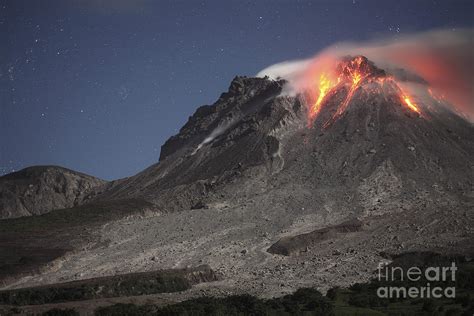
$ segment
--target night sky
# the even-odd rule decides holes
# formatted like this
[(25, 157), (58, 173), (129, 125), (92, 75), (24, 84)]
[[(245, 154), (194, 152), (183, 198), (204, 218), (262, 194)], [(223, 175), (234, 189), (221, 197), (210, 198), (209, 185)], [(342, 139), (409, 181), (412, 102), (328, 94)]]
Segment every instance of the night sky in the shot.
[(59, 165), (106, 179), (114, 179), (132, 175), (158, 161), (160, 147), (167, 138), (176, 133), (198, 106), (213, 103), (228, 87), (235, 75), (254, 75), (266, 66), (286, 60), (310, 57), (328, 45), (345, 40), (356, 41), (447, 27), (454, 32), (461, 27), (472, 27), (474, 19), (474, 1), (358, 1), (283, 1), (157, 1), (111, 0), (44, 1), (0, 0), (0, 173), (4, 174), (32, 165)]

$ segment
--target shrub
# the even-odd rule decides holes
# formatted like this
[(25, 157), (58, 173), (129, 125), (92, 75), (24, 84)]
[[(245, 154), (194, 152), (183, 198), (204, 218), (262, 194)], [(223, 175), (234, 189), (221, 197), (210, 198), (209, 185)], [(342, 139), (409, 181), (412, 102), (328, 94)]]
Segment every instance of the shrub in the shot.
[(79, 313), (77, 312), (73, 309), (61, 309), (55, 308), (42, 313), (42, 316), (79, 316)]
[(326, 297), (333, 301), (337, 299), (337, 295), (339, 290), (339, 287), (335, 287), (330, 289), (329, 289), (326, 294)]

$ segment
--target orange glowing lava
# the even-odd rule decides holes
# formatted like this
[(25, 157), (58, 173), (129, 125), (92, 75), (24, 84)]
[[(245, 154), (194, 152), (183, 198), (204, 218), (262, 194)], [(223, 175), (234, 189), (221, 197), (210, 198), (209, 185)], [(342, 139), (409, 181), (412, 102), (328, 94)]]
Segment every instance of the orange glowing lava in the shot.
[(310, 120), (317, 116), (321, 108), (321, 104), (328, 92), (333, 86), (334, 85), (331, 81), (326, 74), (322, 73), (320, 77), (319, 84), (319, 94), (317, 99), (313, 106), (311, 107), (309, 115)]
[[(319, 79), (315, 91), (318, 91), (316, 100), (309, 109), (308, 114), (308, 122), (310, 127), (330, 97), (329, 95), (332, 90), (339, 87), (345, 86), (347, 93), (343, 101), (338, 106), (331, 119), (322, 124), (324, 129), (344, 114), (353, 98), (356, 91), (361, 87), (366, 92), (372, 92), (385, 93), (383, 88), (386, 83), (393, 88), (388, 90), (394, 91), (400, 98), (403, 104), (412, 111), (421, 114), (420, 108), (406, 92), (405, 93), (394, 78), (388, 75), (382, 70), (378, 68), (366, 58), (362, 56), (357, 57), (340, 61), (336, 66), (334, 70), (320, 74)], [(338, 80), (331, 80), (330, 74), (334, 78)]]
[(405, 95), (404, 97), (403, 95), (403, 100), (408, 107), (413, 111), (419, 114), (420, 112), (420, 111), (417, 105), (411, 101), (409, 97)]
[(342, 114), (346, 109), (349, 103), (352, 98), (355, 91), (358, 87), (358, 85), (361, 79), (361, 75), (359, 73), (355, 73), (357, 74), (354, 74), (352, 80), (352, 84), (346, 97), (344, 101), (340, 107), (338, 109), (336, 113), (336, 116), (338, 116)]
[(353, 86), (357, 85), (360, 81), (362, 77), (360, 73), (357, 72), (353, 74), (352, 77)]
[(344, 79), (352, 84), (344, 101), (338, 109), (336, 113), (333, 118), (334, 119), (338, 116), (342, 115), (346, 109), (355, 92), (359, 86), (362, 80), (369, 76), (370, 72), (366, 69), (362, 69), (361, 67), (366, 60), (361, 56), (358, 56), (350, 61), (342, 64), (341, 71), (339, 78)]

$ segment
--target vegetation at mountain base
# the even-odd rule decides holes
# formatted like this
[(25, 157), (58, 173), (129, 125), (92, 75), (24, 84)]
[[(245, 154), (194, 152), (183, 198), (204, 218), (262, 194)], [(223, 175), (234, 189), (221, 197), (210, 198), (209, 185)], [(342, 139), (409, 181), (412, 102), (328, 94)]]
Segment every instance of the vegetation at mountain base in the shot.
[(108, 307), (97, 309), (95, 315), (101, 316), (122, 315), (194, 315), (273, 315), (303, 315), (301, 314), (328, 316), (334, 315), (334, 309), (330, 300), (325, 297), (317, 290), (308, 288), (304, 288), (296, 291), (295, 293), (278, 298), (267, 300), (259, 299), (249, 295), (243, 295), (231, 296), (223, 298), (199, 298), (186, 301), (180, 303), (159, 308), (150, 305), (140, 306), (129, 304), (118, 304)]
[(4, 291), (0, 292), (0, 303), (10, 305), (35, 305), (74, 301), (113, 297), (121, 297), (174, 292), (182, 291), (192, 287), (185, 275), (178, 272), (169, 272), (164, 272), (149, 273), (102, 278), (96, 280), (84, 282), (71, 282), (70, 284), (59, 286), (48, 286)]

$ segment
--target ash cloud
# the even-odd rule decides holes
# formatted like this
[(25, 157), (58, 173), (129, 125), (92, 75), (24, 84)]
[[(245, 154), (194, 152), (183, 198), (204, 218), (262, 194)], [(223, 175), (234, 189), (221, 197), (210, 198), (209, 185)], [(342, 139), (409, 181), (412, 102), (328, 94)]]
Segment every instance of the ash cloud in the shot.
[(325, 49), (312, 58), (294, 61), (289, 61), (271, 66), (259, 72), (257, 76), (267, 75), (273, 78), (281, 77), (289, 81), (291, 89), (297, 92), (301, 92), (314, 86), (317, 75), (333, 65), (340, 58), (347, 55), (364, 55), (408, 86), (418, 87), (421, 85), (428, 86), (436, 95), (440, 96), (450, 104), (454, 106), (456, 111), (465, 115), (470, 121), (474, 122), (474, 54), (474, 29), (459, 29), (455, 31), (449, 30), (436, 30), (385, 39), (381, 39), (365, 42), (345, 42), (336, 44)]

